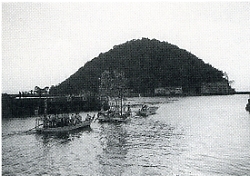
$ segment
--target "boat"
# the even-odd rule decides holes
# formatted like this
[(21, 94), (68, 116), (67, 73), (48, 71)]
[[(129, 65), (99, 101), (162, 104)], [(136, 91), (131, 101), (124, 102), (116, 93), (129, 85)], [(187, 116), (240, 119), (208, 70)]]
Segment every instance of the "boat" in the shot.
[(156, 112), (159, 107), (155, 106), (152, 106), (148, 107), (147, 105), (143, 105), (141, 109), (138, 110), (137, 115), (140, 116), (144, 116), (145, 117), (151, 115), (156, 114)]
[(87, 127), (91, 127), (90, 126), (95, 117), (95, 115), (91, 117), (88, 113), (87, 116), (83, 121), (82, 118), (79, 114), (73, 115), (73, 113), (71, 117), (67, 114), (68, 115), (63, 114), (65, 115), (61, 115), (61, 117), (54, 115), (44, 115), (44, 117), (39, 117), (41, 118), (36, 119), (36, 125), (35, 129), (37, 133), (62, 133), (71, 131)]
[[(123, 105), (122, 89), (120, 98), (114, 98), (115, 104), (110, 102), (111, 104), (108, 110), (104, 111), (102, 107), (102, 110), (98, 112), (97, 116), (97, 120), (100, 122), (126, 122), (131, 118), (129, 118), (132, 114), (130, 107), (130, 104), (126, 105), (127, 106)], [(127, 110), (124, 109), (127, 107)], [(120, 101), (119, 103), (117, 102)], [(118, 105), (119, 104), (121, 105)]]
[(130, 110), (123, 112), (119, 112), (119, 108), (115, 107), (110, 107), (110, 109), (106, 111), (101, 110), (101, 111), (98, 112), (97, 117), (98, 121), (101, 122), (126, 122), (128, 121), (130, 116), (131, 116), (131, 112)]

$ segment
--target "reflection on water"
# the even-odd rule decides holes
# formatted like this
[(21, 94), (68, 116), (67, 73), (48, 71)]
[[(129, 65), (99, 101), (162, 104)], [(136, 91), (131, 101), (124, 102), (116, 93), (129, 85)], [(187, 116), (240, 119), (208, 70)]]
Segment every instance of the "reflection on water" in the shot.
[[(35, 118), (17, 119), (3, 119), (2, 124), (2, 175), (59, 175), (71, 175), (75, 176), (84, 175), (144, 175), (244, 175), (249, 175), (250, 171), (250, 114), (245, 111), (245, 106), (248, 96), (238, 95), (233, 96), (222, 96), (167, 98), (128, 98), (134, 113), (145, 102), (159, 106), (156, 114), (148, 117), (142, 117), (134, 116), (128, 123), (114, 124), (93, 122), (90, 129), (84, 129), (62, 134), (46, 134), (26, 133), (26, 131), (34, 127), (35, 123)], [(82, 116), (86, 116), (86, 113), (81, 113)]]
[(66, 143), (71, 141), (75, 139), (76, 138), (80, 138), (83, 134), (85, 132), (90, 132), (92, 131), (91, 127), (87, 127), (83, 129), (76, 129), (72, 131), (66, 132), (49, 133), (39, 134), (35, 133), (36, 139), (46, 145), (47, 144), (52, 141), (60, 141), (60, 143)]
[(163, 123), (160, 121), (155, 120), (153, 116), (150, 118), (143, 118), (138, 121), (134, 121), (138, 128), (130, 128), (130, 131), (128, 143), (128, 147), (130, 152), (128, 154), (128, 164), (131, 172), (126, 174), (139, 175), (159, 175), (159, 173), (169, 173), (174, 169), (176, 160), (175, 156), (178, 156), (183, 148), (183, 134), (182, 130), (177, 129), (171, 125)]
[(103, 124), (100, 128), (100, 143), (102, 147), (102, 153), (98, 156), (99, 162), (101, 165), (101, 171), (102, 175), (121, 175), (126, 167), (123, 166), (126, 164), (126, 155), (128, 151), (126, 147), (127, 137), (127, 132), (123, 126), (123, 124), (118, 124), (112, 123), (110, 124)]

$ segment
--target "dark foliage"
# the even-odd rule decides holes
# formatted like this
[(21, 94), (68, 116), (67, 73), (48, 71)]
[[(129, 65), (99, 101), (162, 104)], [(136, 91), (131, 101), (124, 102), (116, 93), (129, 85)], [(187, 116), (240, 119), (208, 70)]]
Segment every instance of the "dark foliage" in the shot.
[(205, 63), (199, 58), (187, 51), (166, 42), (161, 42), (155, 39), (142, 38), (137, 40), (132, 40), (120, 45), (116, 45), (112, 49), (105, 53), (102, 53), (97, 57), (88, 62), (75, 73), (67, 79), (58, 85), (51, 87), (50, 92), (52, 94), (72, 94), (81, 92), (82, 90), (94, 92), (98, 92), (98, 87), (100, 83), (99, 79), (104, 71), (107, 70), (111, 72), (115, 70), (119, 72), (123, 72), (128, 81), (127, 86), (135, 92), (140, 93), (153, 92), (154, 88), (158, 87), (175, 86), (182, 86), (184, 91), (187, 92), (191, 89), (194, 89), (198, 87), (204, 82), (215, 82), (224, 80), (223, 76), (223, 72)]

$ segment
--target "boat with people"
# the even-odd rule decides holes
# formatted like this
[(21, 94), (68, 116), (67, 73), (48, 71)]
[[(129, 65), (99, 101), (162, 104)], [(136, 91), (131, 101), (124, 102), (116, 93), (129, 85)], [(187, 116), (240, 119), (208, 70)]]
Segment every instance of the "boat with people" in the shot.
[(120, 111), (120, 107), (115, 106), (111, 106), (107, 111), (102, 110), (98, 112), (97, 117), (98, 121), (101, 122), (124, 122), (128, 121), (130, 116), (131, 116), (132, 112), (131, 114), (131, 111), (129, 106), (126, 111)]
[(159, 107), (155, 106), (151, 106), (143, 105), (141, 109), (138, 110), (137, 115), (140, 116), (144, 116), (145, 117), (151, 115), (156, 114), (156, 112)]
[(91, 116), (88, 113), (87, 116), (83, 121), (82, 115), (81, 117), (78, 112), (70, 116), (69, 114), (59, 114), (45, 115), (41, 117), (36, 119), (36, 124), (35, 128), (36, 132), (41, 133), (57, 133), (68, 132), (74, 130), (83, 128), (87, 127), (91, 127), (90, 126), (95, 117), (95, 115)]
[(126, 104), (128, 105), (123, 104), (123, 100), (122, 93), (120, 98), (117, 97), (113, 99), (108, 101), (109, 107), (105, 110), (103, 106), (99, 112), (98, 111), (97, 117), (96, 119), (100, 122), (126, 122), (131, 118), (129, 118), (132, 114), (130, 106), (130, 103)]

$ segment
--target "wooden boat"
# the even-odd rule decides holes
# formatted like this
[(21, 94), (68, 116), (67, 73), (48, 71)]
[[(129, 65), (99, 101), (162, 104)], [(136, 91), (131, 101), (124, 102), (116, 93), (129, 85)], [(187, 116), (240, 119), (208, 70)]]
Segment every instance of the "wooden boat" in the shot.
[(94, 119), (95, 115), (92, 117), (89, 115), (88, 114), (85, 120), (79, 120), (78, 122), (74, 124), (74, 123), (61, 126), (57, 126), (45, 125), (45, 117), (37, 119), (36, 123), (36, 127), (35, 128), (36, 132), (41, 133), (60, 133), (67, 132), (83, 128), (88, 127), (90, 127), (91, 124)]
[(147, 105), (143, 105), (142, 109), (139, 109), (138, 113), (137, 111), (137, 115), (146, 117), (147, 116), (154, 114), (156, 114), (156, 112), (159, 107), (154, 106), (148, 107)]
[(113, 108), (110, 109), (111, 110), (106, 111), (99, 111), (97, 115), (97, 118), (99, 122), (126, 122), (128, 121), (130, 116), (131, 116), (131, 111), (128, 111), (124, 113), (121, 116), (121, 113), (117, 111), (112, 111)]
[(121, 91), (121, 95), (118, 101), (120, 101), (119, 104), (121, 105), (118, 105), (117, 100), (116, 98), (116, 104), (111, 106), (110, 107), (107, 111), (102, 110), (98, 112), (97, 117), (98, 121), (101, 122), (126, 122), (131, 118), (128, 118), (132, 115), (129, 103), (127, 106), (127, 109), (128, 110), (122, 109), (126, 107), (123, 105), (122, 88)]

